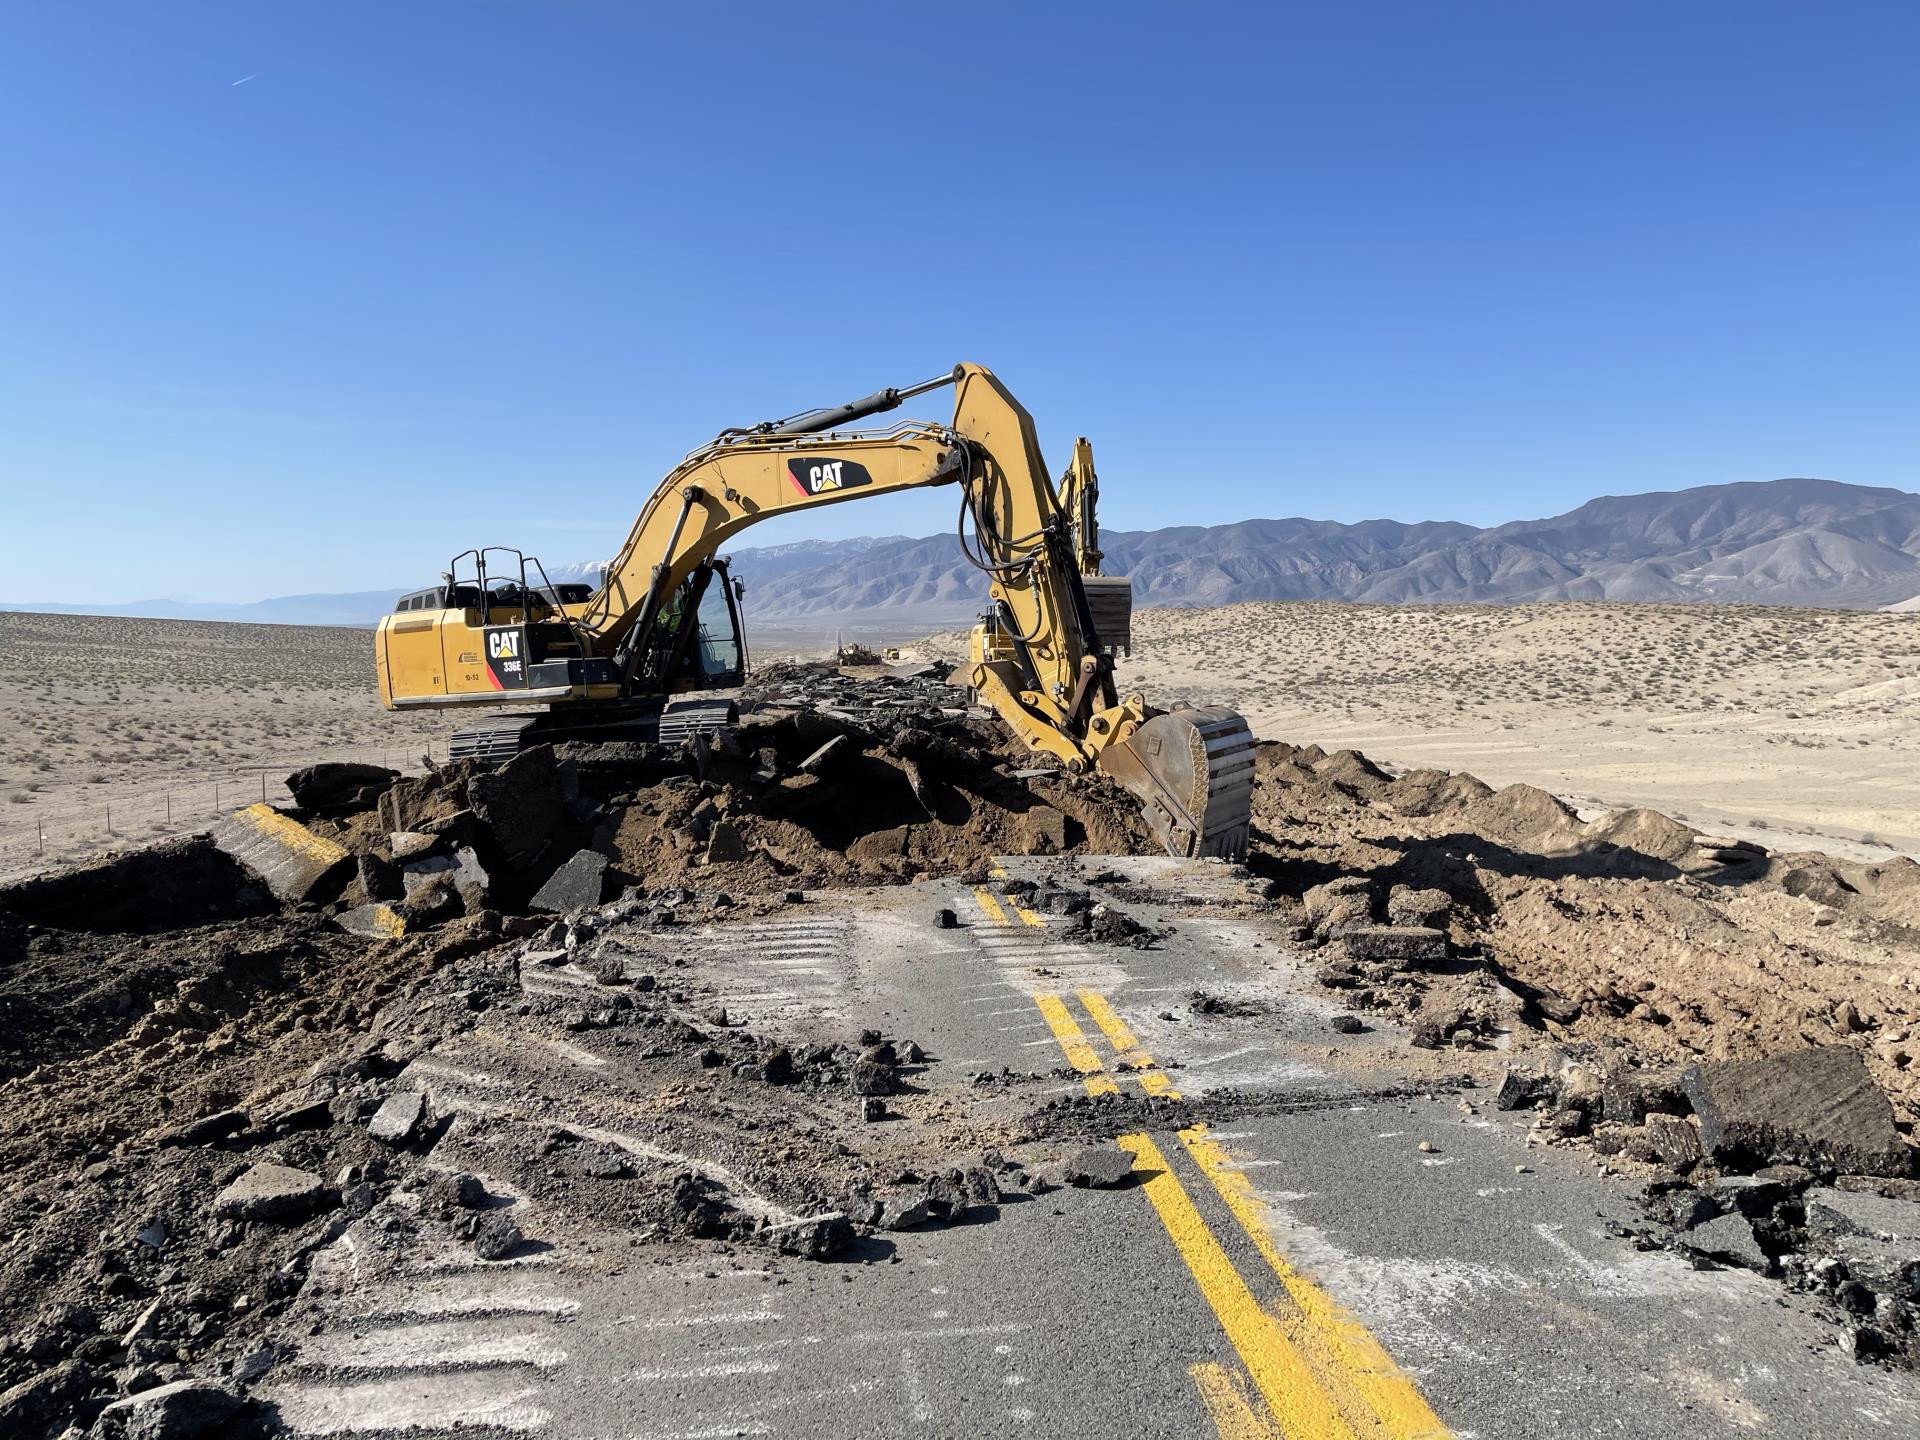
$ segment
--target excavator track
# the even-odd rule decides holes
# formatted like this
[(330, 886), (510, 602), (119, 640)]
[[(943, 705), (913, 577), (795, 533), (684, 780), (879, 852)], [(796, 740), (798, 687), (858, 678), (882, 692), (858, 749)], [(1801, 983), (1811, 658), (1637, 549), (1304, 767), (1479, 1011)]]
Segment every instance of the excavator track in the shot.
[(1180, 709), (1152, 717), (1126, 741), (1102, 753), (1099, 766), (1142, 801), (1143, 818), (1169, 854), (1183, 858), (1243, 859), (1248, 848), (1255, 769), (1254, 739), (1244, 718), (1225, 706)]
[(673, 700), (662, 706), (593, 705), (577, 713), (558, 710), (504, 714), (456, 732), (449, 744), (450, 760), (470, 760), (488, 767), (504, 764), (519, 752), (537, 745), (570, 742), (599, 743), (617, 741), (677, 745), (700, 733), (712, 733), (738, 720), (737, 704), (732, 698), (689, 698)]

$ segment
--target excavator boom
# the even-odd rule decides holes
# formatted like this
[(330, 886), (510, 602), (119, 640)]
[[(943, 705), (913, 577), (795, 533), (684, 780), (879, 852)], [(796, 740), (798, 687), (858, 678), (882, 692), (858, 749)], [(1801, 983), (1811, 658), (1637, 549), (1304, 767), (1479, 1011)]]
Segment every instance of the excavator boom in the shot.
[[(1239, 857), (1246, 849), (1252, 785), (1252, 737), (1242, 717), (1221, 707), (1163, 712), (1116, 688), (1113, 655), (1130, 644), (1130, 587), (1101, 574), (1091, 448), (1081, 439), (1059, 489), (1049, 480), (1031, 416), (988, 369), (962, 364), (949, 374), (840, 406), (728, 431), (689, 455), (649, 496), (598, 590), (582, 604), (552, 606), (544, 632), (567, 656), (527, 669), (555, 682), (538, 696), (561, 712), (662, 697), (686, 685), (689, 613), (729, 540), (773, 515), (928, 485), (956, 485), (962, 496), (961, 546), (988, 581), (989, 610), (971, 637), (966, 674), (973, 689), (1031, 749), (1054, 755), (1072, 774), (1101, 769), (1139, 798), (1149, 827), (1171, 855)], [(497, 666), (460, 668), (450, 657), (431, 677), (389, 661), (391, 616), (380, 626), (382, 692), (389, 707), (534, 698), (487, 692), (502, 690)], [(434, 623), (448, 630), (425, 654), (469, 654), (457, 626), (482, 630), (474, 649), (537, 644), (533, 623), (523, 612), (520, 639), (489, 610), (457, 621), (451, 608)], [(895, 408), (906, 399), (949, 384), (955, 392), (951, 422), (904, 421), (880, 432), (842, 428)]]

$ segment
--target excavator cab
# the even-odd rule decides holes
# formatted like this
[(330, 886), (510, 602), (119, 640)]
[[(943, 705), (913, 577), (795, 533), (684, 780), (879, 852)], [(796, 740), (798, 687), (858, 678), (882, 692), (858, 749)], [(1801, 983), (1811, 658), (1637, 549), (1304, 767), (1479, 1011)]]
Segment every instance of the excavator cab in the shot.
[(718, 557), (696, 568), (663, 607), (635, 680), (636, 691), (664, 694), (734, 688), (744, 683), (747, 672), (747, 654), (739, 604), (742, 587), (731, 576), (727, 558)]

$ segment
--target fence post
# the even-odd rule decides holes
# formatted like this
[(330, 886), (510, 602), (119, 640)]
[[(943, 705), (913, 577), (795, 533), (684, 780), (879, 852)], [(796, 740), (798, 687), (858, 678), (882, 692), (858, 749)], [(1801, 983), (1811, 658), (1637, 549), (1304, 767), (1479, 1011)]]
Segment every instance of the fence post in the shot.
[(214, 801), (213, 808), (216, 814), (219, 810), (219, 783), (217, 778), (214, 783)]
[(166, 821), (170, 826), (171, 822), (171, 789), (169, 788), (166, 793)]
[(105, 805), (106, 815), (106, 828), (109, 835), (114, 833), (112, 824), (110, 803)]
[(44, 820), (36, 816), (37, 842), (36, 855), (44, 855)]
[(266, 802), (266, 789), (265, 770), (260, 771), (260, 797), (263, 804)]

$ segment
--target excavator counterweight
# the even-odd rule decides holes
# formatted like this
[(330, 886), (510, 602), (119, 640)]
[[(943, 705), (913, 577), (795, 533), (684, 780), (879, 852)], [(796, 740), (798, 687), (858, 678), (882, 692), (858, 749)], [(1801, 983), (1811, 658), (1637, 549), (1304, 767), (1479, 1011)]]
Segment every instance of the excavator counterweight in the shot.
[[(1045, 468), (1032, 418), (988, 369), (960, 364), (947, 376), (724, 433), (691, 454), (653, 490), (598, 589), (553, 585), (519, 551), (473, 550), (474, 582), (464, 585), (451, 570), (440, 587), (405, 597), (378, 627), (375, 658), (387, 708), (534, 703), (546, 709), (499, 719), (456, 736), (455, 751), (488, 762), (547, 739), (673, 739), (728, 723), (730, 703), (689, 693), (737, 687), (747, 670), (734, 584), (719, 551), (733, 536), (773, 515), (913, 488), (955, 484), (962, 498), (960, 548), (986, 579), (990, 607), (971, 637), (966, 675), (971, 688), (1030, 749), (1053, 755), (1073, 774), (1102, 771), (1139, 798), (1150, 831), (1175, 856), (1241, 858), (1248, 846), (1254, 743), (1243, 718), (1222, 706), (1160, 712), (1114, 685), (1114, 656), (1131, 645), (1129, 588), (1101, 572), (1092, 451), (1083, 438), (1057, 488)], [(955, 390), (950, 422), (906, 420), (879, 431), (842, 429), (944, 385)], [(518, 577), (489, 587), (487, 556), (513, 555)]]

